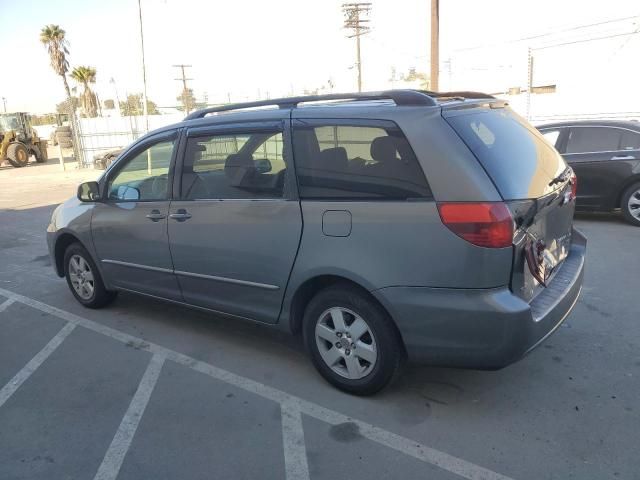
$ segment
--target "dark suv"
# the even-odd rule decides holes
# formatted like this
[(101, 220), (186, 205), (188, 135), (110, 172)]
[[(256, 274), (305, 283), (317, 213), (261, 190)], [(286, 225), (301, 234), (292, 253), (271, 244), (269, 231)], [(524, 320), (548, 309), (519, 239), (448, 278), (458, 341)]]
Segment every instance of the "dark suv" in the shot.
[(541, 125), (537, 127), (563, 156), (566, 161), (574, 170), (578, 178), (577, 201), (577, 208), (581, 210), (608, 211), (620, 208), (625, 219), (633, 225), (640, 226), (640, 123), (633, 121), (624, 121), (590, 120), (588, 121), (571, 121)]
[(302, 336), (317, 369), (330, 383), (355, 394), (371, 394), (393, 379), (405, 359), (435, 365), (495, 369), (516, 361), (550, 335), (571, 311), (581, 290), (586, 240), (572, 228), (575, 188), (573, 172), (543, 136), (498, 99), (474, 92), (436, 93), (401, 91), (290, 98), (210, 108), (193, 113), (180, 123), (152, 132), (128, 147), (97, 181), (80, 185), (77, 195), (55, 210), (48, 231), (48, 244), (55, 268), (80, 303), (94, 309), (108, 304), (118, 291), (127, 291), (266, 324)]

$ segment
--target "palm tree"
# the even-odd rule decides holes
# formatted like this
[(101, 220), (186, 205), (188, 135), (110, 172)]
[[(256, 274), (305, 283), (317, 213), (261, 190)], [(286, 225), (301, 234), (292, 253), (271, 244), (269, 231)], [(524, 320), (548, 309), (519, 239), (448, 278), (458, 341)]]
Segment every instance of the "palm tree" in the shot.
[(96, 79), (96, 69), (88, 66), (80, 66), (73, 69), (70, 76), (76, 81), (83, 84), (84, 90), (81, 99), (81, 103), (86, 116), (93, 118), (97, 116), (98, 107), (96, 94), (89, 88), (89, 83), (95, 83)]
[(42, 28), (40, 35), (40, 40), (44, 45), (49, 53), (51, 66), (56, 73), (62, 77), (69, 104), (71, 105), (71, 92), (67, 81), (66, 74), (69, 68), (69, 63), (67, 59), (68, 52), (68, 43), (65, 38), (65, 31), (57, 25), (50, 24)]

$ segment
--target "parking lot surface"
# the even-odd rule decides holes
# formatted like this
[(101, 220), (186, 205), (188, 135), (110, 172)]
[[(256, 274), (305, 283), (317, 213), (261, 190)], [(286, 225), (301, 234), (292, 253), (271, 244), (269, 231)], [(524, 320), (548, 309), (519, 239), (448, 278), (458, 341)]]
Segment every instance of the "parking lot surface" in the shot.
[(123, 294), (106, 310), (85, 310), (74, 300), (65, 283), (52, 272), (43, 233), (55, 204), (74, 194), (77, 182), (95, 177), (99, 171), (60, 172), (56, 165), (47, 164), (18, 169), (0, 169), (0, 479), (214, 479), (338, 479), (422, 478), (435, 479), (633, 479), (640, 478), (640, 406), (640, 329), (637, 288), (640, 283), (640, 229), (627, 225), (616, 215), (579, 215), (575, 224), (589, 237), (587, 269), (582, 297), (567, 321), (545, 344), (516, 364), (496, 372), (410, 367), (394, 385), (372, 398), (358, 398), (334, 390), (317, 375), (297, 340), (262, 327)]

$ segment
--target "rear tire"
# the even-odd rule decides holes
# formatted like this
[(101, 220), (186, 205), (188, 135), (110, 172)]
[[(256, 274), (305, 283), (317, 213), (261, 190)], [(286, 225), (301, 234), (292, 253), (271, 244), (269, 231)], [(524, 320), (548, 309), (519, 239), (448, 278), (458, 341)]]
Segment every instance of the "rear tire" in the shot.
[(79, 243), (73, 243), (66, 249), (64, 257), (64, 271), (66, 280), (69, 287), (76, 300), (84, 306), (88, 308), (96, 309), (104, 307), (113, 301), (117, 297), (117, 292), (106, 290), (104, 283), (98, 270), (96, 265), (88, 251)]
[(405, 353), (401, 339), (392, 321), (384, 310), (364, 292), (349, 284), (343, 283), (328, 287), (317, 293), (306, 307), (303, 322), (304, 341), (315, 367), (326, 380), (339, 389), (355, 395), (372, 395), (391, 383), (401, 370), (405, 357)]
[(640, 181), (628, 187), (623, 193), (621, 201), (621, 209), (624, 217), (627, 222), (635, 226), (640, 226)]
[(7, 157), (9, 161), (14, 167), (18, 168), (23, 167), (28, 165), (29, 157), (29, 153), (27, 149), (23, 144), (19, 143), (11, 143), (7, 149)]
[(37, 164), (38, 163), (43, 163), (47, 162), (48, 158), (48, 150), (47, 152), (48, 142), (45, 140), (43, 140), (39, 142), (38, 147), (38, 154), (35, 155)]

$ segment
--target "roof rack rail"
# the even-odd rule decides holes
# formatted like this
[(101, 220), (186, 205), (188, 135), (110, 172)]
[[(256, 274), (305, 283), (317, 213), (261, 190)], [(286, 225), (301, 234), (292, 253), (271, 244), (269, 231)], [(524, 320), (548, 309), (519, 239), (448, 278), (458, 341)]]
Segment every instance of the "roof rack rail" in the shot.
[(422, 90), (417, 90), (433, 98), (452, 98), (475, 99), (495, 99), (496, 97), (492, 95), (486, 93), (473, 91), (457, 91), (441, 92), (437, 92)]
[(426, 92), (415, 90), (398, 90), (354, 93), (344, 93), (303, 96), (265, 100), (251, 102), (230, 104), (207, 108), (195, 111), (186, 116), (185, 120), (199, 119), (213, 113), (253, 108), (267, 106), (277, 106), (282, 109), (295, 108), (300, 103), (337, 100), (354, 100), (358, 101), (371, 100), (381, 100), (385, 99), (392, 100), (399, 106), (437, 106), (436, 100), (432, 97), (431, 92)]

